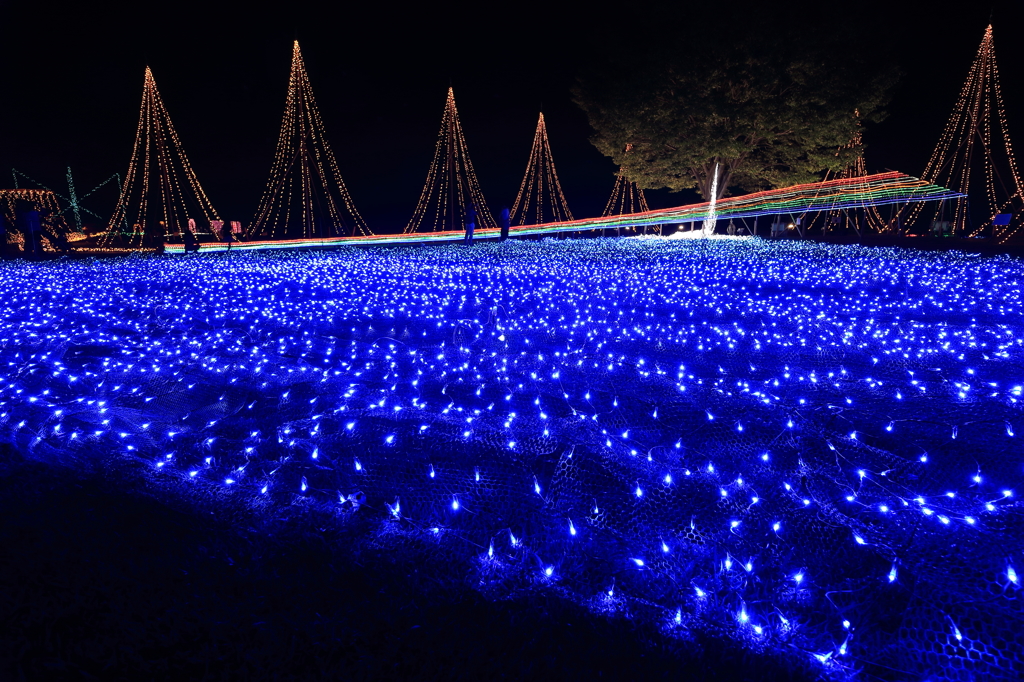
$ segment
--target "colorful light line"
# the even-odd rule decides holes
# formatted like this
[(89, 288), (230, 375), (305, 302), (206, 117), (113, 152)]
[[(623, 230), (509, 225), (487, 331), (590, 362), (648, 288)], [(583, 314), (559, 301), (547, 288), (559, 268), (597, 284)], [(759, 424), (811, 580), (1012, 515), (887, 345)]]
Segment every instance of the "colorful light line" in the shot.
[[(718, 200), (714, 211), (719, 220), (842, 210), (874, 206), (954, 199), (963, 195), (899, 172), (889, 172), (879, 174), (811, 183)], [(705, 202), (685, 206), (634, 213), (515, 227), (510, 230), (510, 236), (526, 236), (586, 230), (601, 230), (652, 225), (702, 222), (710, 213), (710, 203)], [(425, 233), (380, 235), (318, 239), (262, 241), (203, 246), (203, 251), (251, 250), (301, 248), (327, 248), (345, 245), (366, 245), (447, 242), (463, 239), (464, 234), (460, 229)], [(501, 234), (497, 228), (489, 227), (476, 230), (476, 238), (497, 238)], [(165, 253), (184, 253), (183, 245), (165, 244)]]

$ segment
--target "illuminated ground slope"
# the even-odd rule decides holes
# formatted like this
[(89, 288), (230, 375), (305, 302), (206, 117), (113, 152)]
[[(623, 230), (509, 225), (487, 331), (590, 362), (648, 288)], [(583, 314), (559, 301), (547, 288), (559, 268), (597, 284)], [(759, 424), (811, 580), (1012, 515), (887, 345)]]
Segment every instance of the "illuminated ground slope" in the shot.
[(1021, 482), (1024, 373), (1024, 264), (1020, 260), (783, 242), (641, 239), (568, 241), (396, 250), (343, 250), (327, 254), (154, 257), (38, 264), (5, 263), (0, 272), (0, 439), (39, 458), (131, 457), (198, 495), (238, 496), (271, 511), (311, 500), (364, 520), (385, 549), (435, 545), (456, 578), (494, 598), (524, 590), (557, 592), (598, 613), (615, 613), (658, 625), (669, 639), (711, 634), (759, 651), (783, 652), (838, 679), (855, 670), (892, 679), (1018, 679), (1024, 672), (1021, 620), (1022, 510), (1015, 492)]

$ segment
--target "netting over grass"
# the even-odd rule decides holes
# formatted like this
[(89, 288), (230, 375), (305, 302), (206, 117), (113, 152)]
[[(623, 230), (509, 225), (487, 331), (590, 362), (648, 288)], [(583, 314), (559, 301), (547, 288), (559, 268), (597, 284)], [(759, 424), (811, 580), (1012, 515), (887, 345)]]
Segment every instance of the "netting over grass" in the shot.
[(6, 263), (0, 270), (0, 438), (38, 456), (71, 460), (121, 454), (143, 460), (184, 485), (248, 496), (270, 510), (305, 499), (336, 506), (341, 514), (374, 515), (383, 547), (436, 546), (458, 578), (497, 598), (521, 589), (559, 590), (596, 610), (661, 621), (668, 638), (699, 631), (738, 640), (755, 650), (777, 649), (838, 678), (858, 670), (883, 678), (1018, 679), (1024, 672), (1024, 601), (1015, 567), (1022, 567), (1022, 509), (1015, 496), (1024, 460), (1019, 434), (1024, 386), (1024, 263), (1018, 260), (785, 242), (634, 240), (572, 241), (345, 251), (324, 254), (199, 256), (40, 264)]

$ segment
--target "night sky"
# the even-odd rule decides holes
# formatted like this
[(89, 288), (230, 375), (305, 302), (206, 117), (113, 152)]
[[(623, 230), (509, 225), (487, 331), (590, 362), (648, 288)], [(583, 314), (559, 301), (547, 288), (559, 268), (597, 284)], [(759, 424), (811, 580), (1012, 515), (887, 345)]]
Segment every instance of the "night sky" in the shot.
[[(144, 67), (149, 64), (198, 177), (222, 218), (250, 222), (269, 170), (285, 98), (292, 39), (300, 39), (310, 77), (341, 170), (360, 212), (376, 232), (401, 231), (415, 206), (432, 155), (447, 86), (452, 83), (472, 158), (488, 201), (494, 209), (513, 201), (527, 160), (538, 110), (543, 106), (559, 175), (572, 211), (579, 217), (600, 214), (613, 184), (614, 165), (590, 146), (587, 119), (571, 100), (570, 89), (582, 64), (653, 41), (676, 43), (685, 51), (694, 32), (720, 34), (724, 41), (773, 39), (770, 23), (756, 36), (730, 30), (732, 16), (747, 10), (736, 3), (708, 10), (697, 4), (634, 2), (564, 6), (553, 3), (282, 3), (278, 10), (242, 3), (68, 3), (43, 0), (0, 0), (0, 62), (5, 82), (0, 97), (0, 186), (10, 186), (12, 166), (61, 192), (66, 191), (65, 168), (71, 165), (80, 195), (116, 172), (124, 174), (135, 135)], [(788, 5), (776, 17), (780, 23), (797, 19), (828, 35), (838, 23), (856, 26), (863, 46), (896, 62), (902, 72), (885, 122), (866, 128), (868, 168), (920, 174), (952, 108), (991, 13), (994, 23), (997, 55), (1013, 138), (1024, 145), (1024, 45), (1018, 38), (1024, 28), (1024, 3), (1001, 0), (990, 4), (875, 3)], [(106, 217), (117, 196), (109, 187), (83, 203)], [(688, 203), (694, 196), (649, 192), (652, 208)], [(837, 59), (848, 48), (837, 40)]]

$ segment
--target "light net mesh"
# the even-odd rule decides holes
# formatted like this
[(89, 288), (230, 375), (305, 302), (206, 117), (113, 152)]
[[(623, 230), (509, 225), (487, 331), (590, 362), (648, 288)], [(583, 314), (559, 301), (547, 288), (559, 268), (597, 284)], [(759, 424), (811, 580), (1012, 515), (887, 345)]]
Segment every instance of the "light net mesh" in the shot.
[(1024, 672), (1023, 603), (1014, 567), (1024, 567), (1021, 508), (1012, 492), (1021, 478), (1020, 414), (1023, 367), (1020, 260), (761, 241), (632, 239), (345, 251), (322, 254), (131, 259), (53, 264), (3, 264), (0, 278), (0, 437), (37, 456), (71, 460), (126, 454), (203, 491), (247, 495), (270, 512), (290, 504), (319, 503), (368, 517), (382, 547), (436, 551), (451, 565), (452, 575), (499, 599), (523, 589), (556, 590), (596, 610), (661, 621), (667, 638), (699, 631), (740, 641), (752, 649), (785, 651), (829, 676), (866, 675), (887, 679), (1018, 679)]

